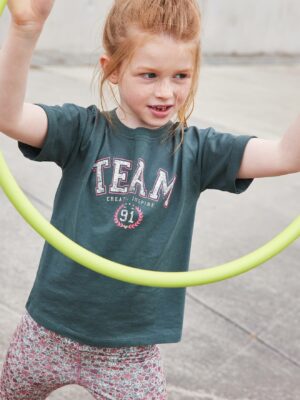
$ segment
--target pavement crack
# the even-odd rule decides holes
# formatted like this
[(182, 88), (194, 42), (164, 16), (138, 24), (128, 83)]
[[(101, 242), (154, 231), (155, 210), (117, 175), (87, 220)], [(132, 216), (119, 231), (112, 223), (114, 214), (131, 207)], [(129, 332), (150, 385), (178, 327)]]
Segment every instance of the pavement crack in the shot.
[(43, 201), (44, 200), (41, 200), (37, 197), (33, 195), (29, 192), (25, 190), (22, 187), (22, 191), (26, 194), (26, 196), (35, 202), (39, 204), (47, 209), (51, 211), (52, 210), (52, 206), (51, 206)]
[(237, 323), (225, 315), (221, 313), (215, 309), (211, 307), (207, 304), (202, 301), (190, 292), (187, 292), (187, 296), (210, 311), (214, 314), (218, 316), (224, 320), (237, 328), (241, 331), (252, 337), (258, 338), (257, 337), (257, 336), (252, 332), (245, 328), (241, 325)]
[(252, 332), (246, 328), (234, 321), (230, 318), (216, 310), (197, 298), (196, 296), (191, 293), (187, 292), (187, 296), (200, 305), (210, 311), (214, 314), (221, 318), (245, 334), (250, 336), (251, 340), (256, 341), (277, 355), (281, 357), (295, 366), (300, 368), (300, 363), (289, 356), (289, 355), (275, 347), (270, 344), (258, 336), (256, 333)]
[[(229, 400), (222, 397), (220, 397), (210, 393), (208, 393), (202, 390), (198, 390), (196, 391), (176, 386), (170, 385), (168, 385), (167, 390), (168, 388), (168, 392), (179, 394), (180, 396), (184, 396), (186, 398), (196, 399), (203, 400)], [(243, 399), (246, 400), (248, 399)]]

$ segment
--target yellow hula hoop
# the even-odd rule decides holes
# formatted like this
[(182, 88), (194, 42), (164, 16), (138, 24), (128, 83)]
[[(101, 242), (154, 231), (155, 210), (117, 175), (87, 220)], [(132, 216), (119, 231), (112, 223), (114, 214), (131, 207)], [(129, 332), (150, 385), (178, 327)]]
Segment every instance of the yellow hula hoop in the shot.
[(202, 285), (224, 280), (244, 273), (252, 269), (265, 262), (276, 255), (300, 237), (300, 215), (286, 228), (279, 234), (263, 246), (245, 256), (230, 262), (215, 267), (185, 272), (160, 272), (130, 267), (108, 260), (89, 251), (79, 245), (68, 238), (48, 222), (33, 206), (18, 185), (10, 171), (0, 151), (0, 185), (8, 198), (25, 220), (50, 244), (60, 252), (77, 263), (82, 265), (93, 271), (114, 279), (138, 285), (170, 288), (175, 288)]
[(1, 16), (6, 6), (7, 2), (7, 0), (0, 0), (0, 16)]
[[(71, 240), (64, 235), (47, 221), (31, 204), (18, 185), (6, 164), (0, 150), (0, 184), (7, 197), (23, 217), (46, 241), (63, 254), (78, 263), (96, 272), (115, 279), (134, 284), (169, 288), (194, 286), (207, 284), (227, 279), (239, 275), (248, 271), (265, 262), (276, 255), (300, 237), (300, 216), (295, 219), (292, 223), (272, 240), (255, 251), (233, 261), (211, 268), (185, 272), (159, 272), (134, 268), (113, 262), (95, 254), (87, 250)], [(0, 17), (7, 3), (7, 0), (0, 0)]]

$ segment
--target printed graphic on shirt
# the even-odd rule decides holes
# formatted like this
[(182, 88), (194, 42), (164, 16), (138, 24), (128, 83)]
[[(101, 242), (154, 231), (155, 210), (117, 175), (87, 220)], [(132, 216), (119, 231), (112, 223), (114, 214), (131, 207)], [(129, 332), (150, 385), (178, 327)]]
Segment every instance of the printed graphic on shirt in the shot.
[(143, 213), (140, 207), (138, 207), (130, 203), (125, 203), (118, 207), (114, 215), (114, 218), (115, 224), (121, 228), (128, 229), (134, 229), (140, 225), (143, 219)]
[[(123, 203), (118, 205), (114, 212), (113, 221), (119, 227), (125, 229), (135, 229), (144, 221), (144, 214), (143, 210), (147, 207), (153, 207), (157, 204), (161, 203), (166, 209), (169, 205), (176, 181), (176, 175), (169, 179), (168, 172), (160, 167), (157, 171), (150, 188), (146, 186), (144, 177), (145, 173), (145, 161), (141, 159), (135, 161), (109, 157), (105, 157), (96, 161), (93, 167), (96, 179), (95, 186), (95, 192), (96, 196), (105, 196), (107, 202)], [(106, 181), (109, 171), (111, 176), (110, 182)]]

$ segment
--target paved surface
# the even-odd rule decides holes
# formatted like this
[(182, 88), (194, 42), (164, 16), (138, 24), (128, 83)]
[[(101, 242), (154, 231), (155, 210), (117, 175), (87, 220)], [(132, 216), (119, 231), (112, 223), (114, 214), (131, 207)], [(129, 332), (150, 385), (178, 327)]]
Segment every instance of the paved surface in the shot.
[[(242, 276), (216, 284), (188, 289), (183, 340), (180, 344), (163, 345), (163, 350), (170, 400), (298, 400), (300, 396), (300, 312), (299, 295), (300, 267), (300, 240), (264, 265)], [(254, 134), (267, 138), (278, 138), (300, 111), (300, 63), (281, 63), (277, 60), (276, 64), (262, 63), (246, 65), (217, 63), (203, 66), (197, 103), (192, 122), (200, 126), (213, 126), (222, 130)], [(191, 257), (191, 268), (212, 266), (241, 256), (263, 244), (290, 223), (300, 212), (300, 173), (291, 176), (257, 180), (245, 194), (239, 196), (213, 191), (203, 194), (198, 207)], [(43, 241), (19, 216), (1, 192), (0, 197), (0, 261), (1, 290), (0, 303), (0, 358), (2, 362), (10, 338), (18, 322), (35, 276)], [(98, 102), (96, 93), (88, 89), (93, 68), (55, 65), (43, 65), (31, 69), (27, 101), (55, 104), (74, 102), (84, 105)], [(60, 173), (56, 166), (45, 164), (39, 165), (23, 159), (13, 142), (0, 136), (0, 145), (16, 178), (35, 205), (46, 217), (50, 216), (53, 197)], [(77, 385), (56, 390), (48, 399), (88, 400), (92, 397)]]

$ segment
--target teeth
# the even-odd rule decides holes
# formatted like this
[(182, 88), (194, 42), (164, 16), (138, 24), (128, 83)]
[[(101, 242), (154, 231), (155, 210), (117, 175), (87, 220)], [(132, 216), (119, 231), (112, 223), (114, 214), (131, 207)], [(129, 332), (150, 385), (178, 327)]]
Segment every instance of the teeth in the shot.
[(155, 109), (162, 111), (166, 111), (168, 107), (159, 106), (161, 107), (157, 106), (154, 106)]

